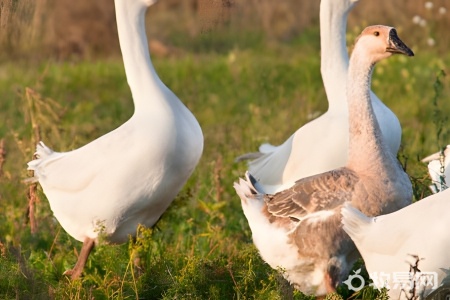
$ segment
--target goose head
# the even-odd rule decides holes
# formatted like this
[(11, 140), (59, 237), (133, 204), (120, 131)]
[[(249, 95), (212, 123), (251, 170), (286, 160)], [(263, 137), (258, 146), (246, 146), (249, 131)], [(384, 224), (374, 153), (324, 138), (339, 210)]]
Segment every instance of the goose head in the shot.
[(406, 46), (400, 39), (397, 34), (396, 29), (392, 27), (380, 25), (373, 25), (375, 26), (370, 26), (365, 29), (356, 40), (355, 47), (364, 47), (372, 59), (373, 63), (375, 63), (394, 54), (401, 54), (409, 56), (415, 56), (411, 49)]

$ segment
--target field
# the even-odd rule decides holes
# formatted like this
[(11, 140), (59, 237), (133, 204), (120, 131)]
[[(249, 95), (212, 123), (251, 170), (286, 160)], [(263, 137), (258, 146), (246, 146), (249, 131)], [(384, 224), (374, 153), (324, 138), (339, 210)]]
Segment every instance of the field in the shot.
[[(326, 97), (321, 80), (319, 30), (313, 19), (309, 25), (287, 37), (250, 29), (240, 31), (222, 24), (186, 38), (179, 28), (171, 35), (166, 31), (161, 53), (154, 44), (153, 62), (161, 78), (193, 112), (201, 124), (205, 138), (204, 154), (195, 172), (169, 209), (153, 229), (138, 228), (138, 238), (123, 245), (100, 245), (91, 255), (82, 280), (72, 282), (61, 273), (74, 265), (81, 244), (66, 234), (53, 216), (46, 199), (38, 186), (36, 202), (30, 207), (29, 185), (23, 182), (28, 176), (26, 164), (32, 157), (35, 144), (39, 138), (56, 151), (65, 151), (79, 147), (115, 128), (127, 120), (133, 112), (132, 100), (117, 45), (108, 55), (85, 54), (68, 58), (63, 50), (58, 50), (64, 59), (55, 59), (53, 49), (34, 55), (33, 50), (3, 39), (0, 70), (0, 299), (309, 299), (291, 288), (278, 273), (263, 262), (252, 243), (250, 230), (241, 209), (239, 197), (234, 193), (233, 184), (246, 170), (246, 164), (233, 161), (241, 154), (253, 151), (263, 142), (281, 143), (298, 128), (327, 109)], [(440, 23), (448, 23), (448, 12), (446, 19), (423, 28), (404, 23), (398, 25), (400, 37), (417, 53), (413, 58), (395, 57), (379, 64), (374, 73), (373, 90), (397, 115), (403, 127), (402, 146), (398, 156), (414, 184), (415, 201), (429, 194), (426, 166), (419, 159), (438, 151), (450, 141), (447, 123), (450, 110), (449, 76), (444, 76), (450, 64), (448, 34)], [(365, 23), (355, 17), (362, 15), (362, 9), (352, 20), (347, 41), (351, 44)], [(370, 300), (376, 296), (370, 288), (356, 297)], [(426, 41), (432, 34), (436, 43), (432, 48)], [(351, 295), (343, 286), (339, 291), (344, 298)], [(14, 55), (14, 45), (20, 48), (19, 55)]]

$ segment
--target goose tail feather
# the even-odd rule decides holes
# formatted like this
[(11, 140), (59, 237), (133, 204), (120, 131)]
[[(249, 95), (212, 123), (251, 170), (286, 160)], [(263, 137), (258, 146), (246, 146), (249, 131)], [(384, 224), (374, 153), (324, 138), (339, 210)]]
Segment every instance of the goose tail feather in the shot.
[(23, 181), (26, 183), (32, 183), (37, 182), (39, 181), (39, 177), (38, 172), (39, 166), (43, 161), (54, 153), (54, 151), (48, 147), (41, 141), (36, 145), (36, 150), (34, 154), (35, 159), (27, 163), (28, 166), (27, 170), (30, 170), (35, 172), (34, 176), (26, 179)]
[(372, 218), (368, 217), (361, 212), (350, 204), (346, 203), (341, 210), (343, 228), (346, 233), (350, 236), (353, 241), (357, 244), (358, 241), (362, 240), (365, 232), (367, 232), (368, 228), (371, 224)]
[(235, 182), (233, 186), (235, 187), (236, 192), (243, 202), (245, 203), (250, 199), (255, 199), (262, 200), (264, 195), (260, 186), (257, 180), (247, 171), (245, 174), (245, 179), (241, 178), (240, 177), (239, 182)]
[(263, 156), (264, 154), (260, 152), (250, 152), (252, 153), (247, 153), (239, 156), (235, 158), (235, 162), (238, 162), (250, 160), (254, 160), (259, 158)]
[(265, 144), (260, 145), (259, 150), (260, 153), (266, 154), (271, 153), (275, 151), (276, 151), (277, 148), (278, 147), (268, 143), (263, 143)]

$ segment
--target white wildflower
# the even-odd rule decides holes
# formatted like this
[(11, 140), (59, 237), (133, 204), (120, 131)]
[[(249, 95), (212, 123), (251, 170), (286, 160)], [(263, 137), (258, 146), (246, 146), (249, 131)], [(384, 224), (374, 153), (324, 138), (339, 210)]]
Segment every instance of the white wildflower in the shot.
[(435, 45), (435, 40), (434, 39), (430, 37), (430, 38), (427, 39), (427, 44), (431, 47)]
[(447, 11), (445, 7), (440, 7), (439, 10), (439, 14), (443, 15), (446, 14)]
[(427, 25), (427, 21), (425, 19), (421, 19), (419, 23), (419, 24), (421, 27), (425, 27)]
[(415, 15), (412, 20), (413, 23), (415, 24), (419, 24), (422, 19), (420, 16), (416, 15)]
[(433, 7), (433, 3), (431, 1), (427, 1), (426, 3), (425, 1), (425, 8), (429, 10), (431, 10)]

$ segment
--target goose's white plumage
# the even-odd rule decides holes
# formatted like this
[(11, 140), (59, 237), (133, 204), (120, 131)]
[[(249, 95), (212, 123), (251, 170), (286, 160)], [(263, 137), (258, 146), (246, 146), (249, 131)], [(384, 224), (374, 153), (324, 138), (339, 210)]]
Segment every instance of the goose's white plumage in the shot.
[(447, 145), (442, 151), (438, 152), (426, 157), (426, 158), (422, 159), (422, 162), (428, 162), (428, 169), (432, 182), (430, 188), (433, 193), (436, 193), (448, 188), (450, 177), (450, 145)]
[[(321, 66), (321, 73), (329, 104), (327, 112), (300, 128), (281, 145), (276, 147), (264, 145), (259, 149), (261, 153), (258, 158), (250, 162), (248, 167), (251, 174), (256, 178), (267, 193), (275, 193), (293, 185), (298, 179), (332, 170), (345, 165), (348, 155), (348, 107), (346, 95), (346, 85), (348, 64), (349, 60), (346, 45), (346, 31), (347, 15), (359, 0), (321, 0), (320, 9)], [(380, 125), (381, 131), (391, 152), (396, 155), (400, 146), (401, 136), (401, 126), (395, 114), (387, 107), (381, 101), (374, 93), (370, 92), (373, 108)], [(254, 156), (243, 155), (244, 158), (253, 158)]]
[[(151, 62), (145, 30), (145, 13), (148, 7), (157, 1), (151, 0), (115, 0), (115, 4), (119, 38), (128, 82), (132, 93), (135, 109), (133, 116), (121, 126), (86, 145), (73, 151), (60, 153), (52, 151), (41, 142), (37, 145), (36, 159), (28, 163), (29, 169), (34, 171), (35, 178), (41, 185), (49, 201), (52, 211), (64, 229), (76, 239), (88, 245), (86, 259), (98, 236), (101, 227), (111, 243), (121, 243), (127, 241), (129, 235), (135, 235), (138, 224), (152, 227), (168, 207), (195, 168), (201, 156), (203, 145), (203, 135), (197, 120), (175, 95), (159, 78)], [(83, 262), (79, 259), (72, 275), (75, 279), (81, 273)]]
[(395, 211), (410, 204), (412, 197), (412, 187), (408, 176), (403, 170), (396, 158), (383, 139), (372, 106), (370, 95), (370, 83), (372, 71), (376, 62), (395, 53), (401, 53), (411, 56), (413, 52), (402, 43), (393, 28), (385, 26), (372, 26), (365, 29), (357, 40), (350, 62), (348, 78), (349, 130), (350, 139), (348, 153), (349, 159), (345, 167), (298, 180), (292, 187), (275, 194), (267, 194), (259, 181), (247, 172), (246, 179), (241, 179), (234, 186), (241, 200), (243, 211), (249, 223), (255, 244), (264, 260), (273, 268), (282, 268), (286, 278), (304, 293), (322, 296), (331, 291), (344, 279), (358, 256), (355, 246), (340, 227), (340, 208), (345, 203), (351, 203), (366, 213), (373, 216), (383, 213)]
[[(373, 278), (374, 282), (378, 288), (385, 286), (381, 278), (387, 280), (386, 284), (390, 287), (389, 293), (390, 299), (412, 299), (412, 291), (406, 287), (402, 290), (399, 285), (399, 275), (409, 273), (410, 265), (414, 265), (419, 257), (418, 268), (425, 276), (430, 276), (427, 285), (418, 279), (416, 283), (415, 296), (420, 296), (419, 299), (423, 299), (436, 288), (444, 284), (449, 288), (450, 252), (450, 219), (448, 215), (450, 208), (450, 190), (446, 190), (439, 193), (432, 195), (398, 211), (385, 215), (369, 218), (351, 205), (343, 206), (342, 211), (342, 219), (343, 227), (355, 243), (364, 260), (366, 268)], [(402, 281), (409, 286), (410, 282)], [(437, 275), (435, 279), (433, 273)]]

